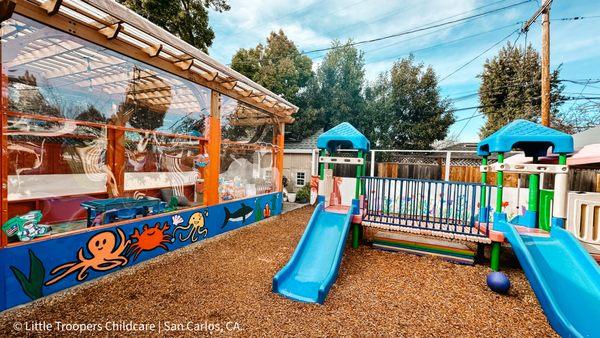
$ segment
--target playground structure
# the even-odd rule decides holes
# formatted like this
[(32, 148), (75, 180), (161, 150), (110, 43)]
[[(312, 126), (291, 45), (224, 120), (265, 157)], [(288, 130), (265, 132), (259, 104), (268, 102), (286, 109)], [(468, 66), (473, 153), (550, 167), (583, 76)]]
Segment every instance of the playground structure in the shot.
[[(481, 255), (483, 245), (490, 245), (490, 266), (493, 271), (499, 271), (501, 247), (505, 243), (509, 244), (519, 260), (552, 327), (563, 336), (583, 337), (598, 335), (598, 328), (594, 320), (600, 317), (600, 268), (578, 240), (566, 230), (568, 188), (566, 158), (573, 150), (572, 136), (523, 120), (516, 120), (479, 143), (477, 152), (482, 158), (482, 184), (439, 181), (373, 177), (358, 178), (352, 207), (345, 209), (346, 217), (329, 218), (321, 216), (331, 214), (340, 198), (329, 184), (335, 181), (329, 168), (324, 169), (324, 163), (340, 163), (341, 159), (332, 159), (324, 156), (342, 148), (354, 147), (364, 152), (336, 130), (349, 128), (346, 123), (324, 133), (319, 139), (320, 157), (319, 203), (291, 260), (273, 279), (273, 290), (287, 297), (302, 301), (322, 303), (337, 275), (346, 236), (351, 223), (355, 224), (352, 231), (353, 247), (357, 248), (361, 234), (376, 232), (370, 237), (376, 247), (384, 249), (400, 249), (414, 253), (439, 255), (462, 263), (469, 263), (475, 254), (456, 244), (462, 242), (475, 243)], [(528, 175), (529, 183), (528, 205), (525, 211), (509, 220), (504, 210), (503, 189), (503, 175), (507, 172)], [(523, 150), (526, 156), (533, 158), (533, 164), (509, 164), (504, 162), (504, 154), (516, 149)], [(539, 190), (540, 173), (555, 175), (554, 191)], [(560, 157), (558, 165), (537, 163), (537, 158), (547, 155), (549, 149)], [(364, 169), (364, 153), (359, 152), (359, 158), (345, 161), (358, 164), (357, 175)], [(485, 185), (488, 172), (496, 172), (496, 186)], [(497, 155), (497, 163), (488, 163), (492, 154)]]
[(2, 112), (1, 127), (0, 194), (2, 231), (0, 235), (0, 311), (28, 302), (162, 254), (281, 213), (284, 128), (298, 108), (284, 99), (217, 61), (112, 0), (30, 1), (2, 1), (1, 29), (0, 106)]

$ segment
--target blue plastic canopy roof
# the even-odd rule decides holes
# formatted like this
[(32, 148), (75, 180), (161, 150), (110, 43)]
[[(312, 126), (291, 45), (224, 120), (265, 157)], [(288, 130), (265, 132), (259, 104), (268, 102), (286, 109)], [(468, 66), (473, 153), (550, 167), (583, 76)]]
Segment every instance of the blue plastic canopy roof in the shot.
[(320, 149), (325, 149), (334, 150), (339, 148), (346, 149), (355, 149), (365, 151), (369, 151), (370, 147), (370, 143), (367, 138), (348, 122), (343, 122), (320, 135), (317, 140), (317, 147)]
[(519, 119), (512, 122), (503, 127), (493, 134), (483, 140), (478, 144), (477, 153), (480, 156), (487, 156), (493, 153), (509, 152), (514, 149), (522, 149), (527, 157), (537, 157), (546, 156), (548, 148), (552, 146), (552, 152), (556, 154), (563, 153), (567, 154), (574, 152), (573, 139), (571, 135), (528, 121)]

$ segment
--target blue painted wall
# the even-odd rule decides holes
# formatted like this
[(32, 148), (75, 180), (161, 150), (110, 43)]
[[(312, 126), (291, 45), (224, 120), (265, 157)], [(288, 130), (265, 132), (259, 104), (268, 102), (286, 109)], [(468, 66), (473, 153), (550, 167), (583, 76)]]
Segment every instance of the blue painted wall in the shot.
[(106, 227), (34, 241), (0, 249), (1, 268), (0, 303), (0, 310), (7, 309), (79, 284), (185, 246), (244, 226), (266, 218), (265, 213), (271, 216), (280, 214), (282, 209), (282, 193), (274, 193), (257, 197), (225, 203), (214, 206), (187, 210), (141, 219)]

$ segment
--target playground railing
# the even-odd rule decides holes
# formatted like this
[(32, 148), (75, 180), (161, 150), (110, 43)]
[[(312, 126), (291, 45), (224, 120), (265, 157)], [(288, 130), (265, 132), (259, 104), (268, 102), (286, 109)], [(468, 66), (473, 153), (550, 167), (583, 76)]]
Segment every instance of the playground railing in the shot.
[[(362, 177), (366, 204), (366, 211), (362, 219), (368, 222), (385, 225), (391, 228), (398, 227), (478, 237), (488, 237), (489, 219), (487, 212), (490, 208), (490, 198), (492, 186), (475, 183), (453, 182), (402, 178)], [(482, 211), (486, 215), (479, 215)]]

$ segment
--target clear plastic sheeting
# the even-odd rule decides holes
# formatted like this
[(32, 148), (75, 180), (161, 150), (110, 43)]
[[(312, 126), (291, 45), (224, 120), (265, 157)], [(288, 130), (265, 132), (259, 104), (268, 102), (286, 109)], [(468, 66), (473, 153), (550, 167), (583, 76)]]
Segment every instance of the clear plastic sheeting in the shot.
[(95, 127), (78, 125), (71, 122), (51, 122), (19, 117), (10, 117), (7, 135), (8, 142), (9, 170), (8, 181), (8, 200), (13, 201), (84, 194), (107, 193), (116, 193), (115, 178), (111, 169), (106, 162), (107, 140), (107, 129)]
[(253, 149), (233, 144), (223, 144), (221, 154), (221, 173), (219, 179), (219, 193), (222, 200), (230, 200), (244, 198), (269, 193), (274, 191), (273, 177), (273, 151), (269, 148), (261, 148)]
[(185, 196), (190, 200), (196, 200), (196, 183), (201, 183), (201, 174), (194, 166), (200, 152), (200, 147), (198, 141), (156, 135), (147, 133), (131, 132), (125, 132), (125, 139), (126, 169), (125, 176), (125, 191), (154, 189), (171, 188), (176, 196)]
[(222, 96), (221, 109), (221, 128), (223, 141), (221, 148), (221, 172), (219, 180), (219, 194), (222, 200), (230, 200), (248, 197), (273, 192), (275, 188), (273, 182), (275, 176), (273, 172), (275, 168), (273, 161), (276, 148), (272, 145), (273, 137), (273, 120), (269, 114), (248, 106), (236, 100), (226, 96)]
[(13, 18), (2, 23), (2, 63), (8, 78), (9, 109), (15, 112), (44, 115), (83, 121), (95, 122), (168, 133), (204, 135), (205, 120), (210, 110), (210, 90), (199, 85), (57, 30), (15, 14)]

